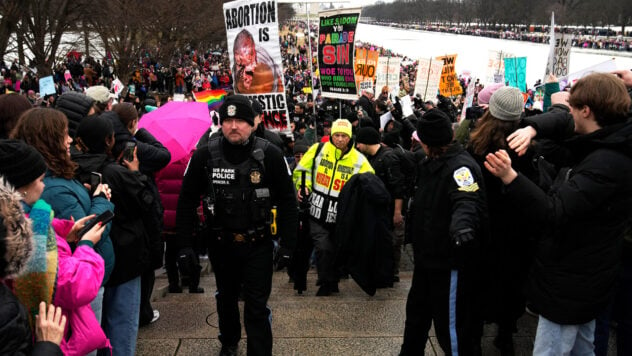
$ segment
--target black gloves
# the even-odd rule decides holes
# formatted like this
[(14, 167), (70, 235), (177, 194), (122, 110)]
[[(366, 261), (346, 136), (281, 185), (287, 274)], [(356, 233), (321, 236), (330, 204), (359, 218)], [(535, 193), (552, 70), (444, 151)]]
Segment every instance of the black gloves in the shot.
[(473, 229), (466, 229), (455, 233), (452, 237), (452, 241), (454, 246), (458, 248), (462, 246), (470, 241), (474, 240), (475, 236), (474, 231)]

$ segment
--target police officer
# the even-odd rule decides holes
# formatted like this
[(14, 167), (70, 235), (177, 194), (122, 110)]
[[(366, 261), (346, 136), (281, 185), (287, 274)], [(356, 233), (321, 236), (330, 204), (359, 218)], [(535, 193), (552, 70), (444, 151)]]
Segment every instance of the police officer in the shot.
[[(275, 227), (282, 244), (292, 250), (297, 228), (297, 204), (290, 173), (280, 150), (269, 142), (254, 136), (254, 113), (250, 101), (243, 95), (234, 95), (227, 98), (219, 110), (222, 135), (209, 140), (208, 145), (197, 149), (190, 161), (184, 176), (176, 214), (176, 227), (182, 248), (181, 254), (196, 258), (191, 246), (191, 234), (195, 224), (195, 209), (203, 198), (207, 218), (210, 260), (215, 274), (217, 289), (217, 309), (219, 321), (219, 338), (222, 344), (220, 355), (236, 355), (241, 332), (238, 298), (241, 289), (245, 301), (244, 320), (247, 336), (247, 355), (272, 355), (271, 310), (266, 306), (271, 291), (273, 254), (271, 227)], [(278, 209), (275, 222), (271, 210), (274, 205)]]
[(411, 223), (415, 265), (412, 283), (407, 300), (404, 339), (400, 355), (423, 355), (428, 336), (433, 321), (439, 344), (446, 355), (480, 355), (480, 335), (482, 324), (477, 314), (479, 300), (477, 292), (481, 246), (486, 237), (487, 213), (486, 198), (479, 164), (457, 143), (451, 143), (454, 137), (449, 117), (438, 109), (432, 109), (419, 120), (417, 134), (428, 157), (418, 166), (417, 189), (414, 198)]

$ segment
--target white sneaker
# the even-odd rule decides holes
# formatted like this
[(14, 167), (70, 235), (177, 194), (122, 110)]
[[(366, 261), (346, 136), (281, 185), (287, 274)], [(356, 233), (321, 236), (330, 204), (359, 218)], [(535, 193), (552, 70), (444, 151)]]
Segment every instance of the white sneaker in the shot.
[(160, 315), (159, 311), (155, 309), (153, 311), (153, 317), (151, 321), (150, 322), (150, 323), (154, 323), (155, 322), (159, 319)]

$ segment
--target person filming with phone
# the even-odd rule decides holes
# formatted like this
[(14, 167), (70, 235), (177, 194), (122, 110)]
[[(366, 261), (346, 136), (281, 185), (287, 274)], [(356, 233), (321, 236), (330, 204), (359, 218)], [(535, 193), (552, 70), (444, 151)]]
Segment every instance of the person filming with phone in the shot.
[(135, 353), (139, 321), (140, 295), (141, 286), (140, 275), (149, 264), (148, 235), (143, 219), (150, 213), (154, 198), (149, 187), (148, 178), (138, 170), (140, 165), (137, 155), (137, 150), (130, 132), (114, 113), (108, 112), (91, 116), (82, 121), (77, 131), (76, 139), (83, 153), (73, 157), (79, 164), (79, 171), (89, 179), (93, 172), (101, 172), (103, 181), (109, 185), (112, 202), (115, 206), (111, 234), (116, 260), (116, 264), (106, 285), (103, 301), (103, 310), (102, 327), (112, 344), (114, 354), (131, 355)]

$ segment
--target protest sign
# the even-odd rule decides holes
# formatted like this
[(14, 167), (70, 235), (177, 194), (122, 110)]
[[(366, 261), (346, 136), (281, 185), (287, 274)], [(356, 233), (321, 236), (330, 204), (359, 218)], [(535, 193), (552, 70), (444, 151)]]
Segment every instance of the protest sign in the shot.
[(467, 108), (471, 107), (473, 103), (473, 100), (475, 92), (476, 80), (475, 78), (471, 78), (466, 90), (466, 95), (465, 102), (462, 109), (461, 114), (459, 121), (465, 120)]
[(437, 57), (436, 56), (436, 60), (443, 61), (443, 65), (440, 83), (439, 86), (440, 94), (444, 96), (449, 97), (462, 94), (463, 91), (456, 75), (455, 69), (455, 65), (457, 54), (443, 56)]
[(401, 98), (400, 99), (400, 104), (402, 109), (402, 113), (403, 117), (407, 117), (414, 114), (412, 106), (412, 101), (409, 95), (406, 95)]
[(228, 51), (233, 71), (235, 93), (245, 95), (250, 99), (258, 101), (263, 109), (262, 121), (266, 128), (290, 133), (289, 115), (287, 109), (286, 98), (284, 93), (282, 60), (280, 50), (278, 20), (278, 11), (276, 1), (267, 1), (255, 2), (248, 0), (225, 2), (223, 6), (227, 36)]
[(49, 76), (43, 77), (39, 79), (39, 92), (40, 96), (51, 95), (56, 93), (55, 84), (54, 86), (53, 75)]
[(521, 92), (527, 92), (526, 73), (526, 67), (527, 57), (515, 57), (513, 58), (504, 58), (505, 68), (505, 81), (508, 86), (514, 87), (518, 88)]
[(185, 100), (185, 95), (183, 94), (177, 94), (177, 93), (173, 95), (173, 101), (180, 102), (184, 102)]
[(545, 74), (545, 82), (548, 75), (552, 74), (559, 78), (569, 74), (569, 70), (571, 46), (572, 39), (570, 35), (566, 35), (561, 33), (556, 33), (554, 36), (553, 56), (548, 59)]
[(354, 60), (356, 86), (358, 92), (368, 88), (372, 89), (376, 74), (376, 69), (378, 61), (378, 51), (361, 48), (356, 48), (356, 52)]
[(376, 79), (376, 92), (381, 92), (383, 87), (388, 87), (389, 96), (397, 96), (399, 91), (400, 69), (400, 65), (401, 59), (397, 57), (379, 57), (378, 61)]
[(354, 44), (356, 29), (360, 15), (360, 7), (327, 11), (319, 13), (318, 58), (318, 64), (323, 97), (335, 98), (349, 100), (355, 100), (358, 96), (354, 74)]
[(485, 83), (505, 83), (504, 76), (505, 71), (504, 64), (504, 58), (508, 58), (515, 57), (512, 53), (507, 52), (490, 50), (488, 59), (487, 72)]
[(588, 67), (576, 72), (572, 73), (567, 76), (559, 78), (560, 89), (563, 89), (569, 85), (571, 85), (581, 78), (587, 75), (594, 73), (609, 73), (618, 70), (614, 59), (612, 59), (589, 67)]
[(125, 87), (121, 81), (117, 78), (112, 81), (111, 88), (110, 88), (117, 96), (121, 94)]
[(418, 63), (414, 95), (420, 95), (423, 101), (434, 100), (436, 97), (439, 90), (439, 83), (441, 79), (441, 74), (443, 66), (443, 61), (435, 60), (431, 59), (420, 59)]
[(380, 127), (383, 131), (387, 123), (393, 119), (392, 114), (389, 112), (386, 113), (380, 116)]

